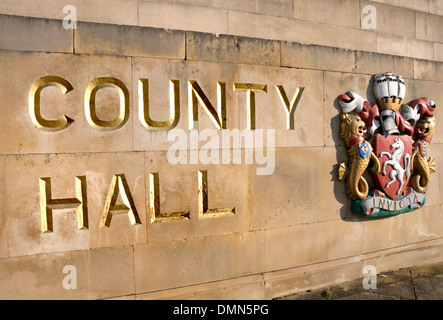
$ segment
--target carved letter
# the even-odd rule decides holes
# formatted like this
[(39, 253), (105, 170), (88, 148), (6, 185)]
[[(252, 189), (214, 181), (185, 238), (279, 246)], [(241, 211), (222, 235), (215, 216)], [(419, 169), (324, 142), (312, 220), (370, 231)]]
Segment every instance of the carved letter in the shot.
[(57, 120), (48, 120), (44, 119), (41, 115), (40, 104), (40, 97), (41, 91), (45, 88), (49, 86), (53, 86), (57, 88), (64, 94), (65, 94), (73, 90), (72, 85), (66, 80), (60, 77), (56, 76), (46, 76), (38, 79), (34, 81), (30, 88), (28, 97), (29, 111), (30, 116), (33, 123), (37, 128), (48, 131), (58, 131), (66, 128), (74, 122), (74, 120), (64, 115)]
[(188, 83), (188, 93), (189, 115), (189, 130), (198, 129), (198, 103), (201, 104), (216, 127), (218, 129), (226, 129), (226, 87), (224, 82), (217, 82), (217, 90), (218, 114), (196, 81), (190, 80)]
[[(129, 118), (130, 107), (129, 96), (129, 91), (123, 82), (115, 78), (109, 77), (99, 77), (90, 82), (85, 91), (84, 104), (85, 102), (85, 114), (89, 125), (95, 129), (102, 131), (108, 131), (115, 130), (123, 126)], [(96, 95), (98, 90), (106, 87), (114, 88), (118, 91), (120, 98), (120, 110), (119, 115), (116, 119), (108, 121), (100, 120), (96, 114)]]
[[(105, 227), (110, 227), (112, 216), (115, 214), (128, 214), (130, 221), (132, 225), (141, 224), (141, 221), (138, 214), (125, 177), (124, 174), (118, 174), (113, 176), (103, 212), (100, 224), (100, 228)], [(116, 204), (117, 200), (119, 194), (121, 194), (122, 198), (124, 204)]]
[(243, 91), (247, 92), (247, 129), (254, 130), (255, 128), (255, 92), (267, 92), (267, 85), (258, 84), (242, 83), (234, 83), (234, 91)]
[(148, 79), (138, 79), (139, 105), (139, 118), (143, 127), (149, 130), (157, 131), (164, 130), (170, 130), (174, 128), (178, 123), (180, 118), (180, 99), (179, 80), (169, 80), (170, 88), (170, 112), (169, 119), (165, 121), (155, 121), (150, 118), (149, 111), (149, 84)]
[(207, 171), (205, 170), (198, 170), (198, 189), (199, 211), (199, 218), (205, 218), (216, 217), (235, 214), (235, 208), (225, 208), (209, 209), (208, 200), (208, 192)]
[(53, 220), (52, 211), (58, 209), (77, 208), (77, 221), (78, 229), (88, 229), (87, 193), (86, 190), (86, 176), (76, 176), (75, 181), (76, 197), (74, 198), (52, 199), (51, 188), (51, 178), (47, 177), (41, 178), (39, 179), (40, 197), (41, 227), (42, 233), (46, 233), (53, 232)]
[(190, 217), (190, 212), (186, 211), (170, 213), (161, 213), (160, 208), (160, 197), (159, 176), (157, 172), (149, 174), (150, 184), (150, 219), (151, 223), (156, 223), (168, 221), (181, 220), (188, 220)]
[(287, 114), (287, 129), (289, 130), (293, 130), (294, 128), (294, 114), (304, 89), (304, 87), (297, 87), (297, 88), (293, 97), (290, 104), (284, 89), (282, 85), (276, 85), (277, 92), (278, 92), (284, 108)]

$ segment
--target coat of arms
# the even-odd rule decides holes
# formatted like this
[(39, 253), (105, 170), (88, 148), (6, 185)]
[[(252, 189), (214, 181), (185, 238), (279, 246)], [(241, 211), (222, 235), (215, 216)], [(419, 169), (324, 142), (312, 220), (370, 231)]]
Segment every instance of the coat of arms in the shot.
[[(374, 217), (394, 215), (415, 210), (423, 206), (425, 202), (425, 193), (428, 189), (431, 173), (435, 172), (435, 164), (434, 159), (428, 156), (429, 146), (434, 133), (435, 124), (434, 111), (436, 106), (434, 102), (425, 97), (414, 100), (408, 103), (402, 103), (405, 96), (405, 84), (401, 76), (394, 76), (391, 72), (373, 75), (374, 81), (374, 94), (377, 102), (374, 106), (354, 92), (350, 91), (338, 97), (338, 103), (341, 109), (340, 120), (340, 136), (344, 141), (347, 148), (348, 164), (344, 162), (339, 164), (338, 175), (339, 179), (345, 182), (347, 195), (352, 199), (352, 211), (357, 214), (369, 217)], [(372, 180), (372, 185), (368, 182), (364, 175), (367, 170)]]

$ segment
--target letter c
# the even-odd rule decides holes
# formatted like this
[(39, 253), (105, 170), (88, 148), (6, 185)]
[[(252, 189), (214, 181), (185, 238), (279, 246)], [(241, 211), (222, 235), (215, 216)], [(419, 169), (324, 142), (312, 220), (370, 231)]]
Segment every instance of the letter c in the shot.
[(42, 117), (40, 107), (40, 98), (41, 92), (45, 87), (53, 86), (57, 88), (64, 94), (65, 94), (73, 90), (73, 86), (66, 80), (60, 77), (56, 76), (46, 76), (38, 79), (33, 82), (29, 91), (28, 100), (29, 108), (29, 112), (32, 122), (37, 128), (48, 131), (59, 131), (64, 129), (71, 125), (75, 121), (65, 115), (57, 120), (48, 120)]

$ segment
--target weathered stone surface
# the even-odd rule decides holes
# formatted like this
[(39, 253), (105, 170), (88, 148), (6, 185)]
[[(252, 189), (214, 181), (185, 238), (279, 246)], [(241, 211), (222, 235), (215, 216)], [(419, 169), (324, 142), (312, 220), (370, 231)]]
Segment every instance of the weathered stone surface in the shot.
[[(268, 16), (244, 12), (230, 11), (229, 13), (228, 34), (277, 40), (291, 41), (310, 44), (322, 45), (347, 49), (370, 51), (376, 51), (376, 34), (369, 31), (310, 21), (289, 19), (288, 18)], [(346, 41), (343, 41), (341, 35), (346, 32)]]
[[(399, 36), (409, 38), (415, 38), (415, 25), (414, 21), (415, 17), (415, 12), (411, 10), (389, 5), (379, 3), (375, 3), (372, 1), (361, 1), (360, 6), (362, 11), (365, 6), (370, 5), (374, 6), (376, 9), (376, 27), (375, 31), (379, 34), (386, 34)], [(362, 14), (362, 18), (366, 15)]]
[[(5, 195), (6, 229), (8, 237), (8, 251), (10, 257), (35, 254), (105, 247), (112, 247), (146, 242), (146, 223), (144, 167), (144, 153), (94, 153), (92, 154), (57, 154), (47, 155), (7, 156), (5, 166)], [(53, 210), (53, 232), (41, 234), (41, 218), (39, 182), (39, 178), (50, 177), (52, 188), (52, 199), (75, 198), (75, 176), (86, 176), (89, 228), (78, 231), (76, 209)], [(99, 228), (113, 174), (124, 174), (137, 211), (142, 224), (132, 225), (127, 214), (114, 215), (109, 227)], [(122, 204), (120, 192), (117, 204)]]
[(70, 5), (75, 7), (76, 13), (76, 18), (80, 21), (86, 21), (104, 23), (109, 23), (131, 25), (137, 25), (137, 0), (97, 0), (93, 2), (86, 0), (72, 0), (68, 3), (64, 3), (57, 0), (36, 0), (32, 1), (24, 0), (5, 0), (0, 3), (0, 13), (12, 15), (35, 17), (54, 19), (61, 20), (73, 13), (70, 8), (69, 12), (64, 10), (65, 6)]
[[(145, 158), (146, 188), (147, 202), (146, 206), (149, 211), (149, 195), (151, 191), (149, 183), (150, 173), (158, 172), (160, 195), (160, 209), (163, 214), (169, 213), (188, 212), (187, 220), (158, 219), (151, 223), (148, 215), (147, 231), (149, 243), (177, 240), (185, 240), (200, 237), (209, 237), (221, 234), (227, 234), (245, 232), (249, 231), (250, 219), (249, 207), (250, 203), (250, 196), (249, 177), (250, 165), (242, 164), (186, 164), (172, 164), (168, 161), (167, 152), (145, 152)], [(203, 217), (199, 215), (199, 197), (198, 174), (199, 170), (207, 170), (209, 209), (226, 208), (226, 213), (209, 217)], [(188, 154), (189, 160), (192, 155)], [(229, 210), (234, 211), (229, 214)]]
[(141, 1), (138, 6), (138, 25), (143, 26), (147, 26), (161, 28), (194, 31), (201, 31), (219, 34), (226, 34), (228, 26), (228, 11), (226, 10), (214, 8), (208, 8), (200, 6), (191, 6), (178, 4), (174, 5), (172, 4)]
[(59, 52), (73, 52), (73, 31), (70, 29), (64, 29), (62, 25), (62, 20), (52, 20), (24, 17), (4, 15), (0, 15), (0, 50), (7, 50), (28, 51)]
[(263, 231), (252, 232), (199, 238), (193, 240), (161, 242), (153, 244), (134, 246), (135, 285), (137, 294), (153, 291), (179, 287), (188, 285), (233, 278), (263, 272), (265, 268), (265, 235)]
[(329, 1), (325, 0), (316, 0), (308, 2), (300, 0), (294, 0), (294, 18), (302, 20), (316, 21), (333, 25), (337, 25), (354, 28), (360, 28), (360, 20), (359, 3), (349, 0), (342, 1), (338, 0)]
[(8, 244), (6, 226), (6, 219), (7, 215), (5, 209), (4, 200), (5, 186), (4, 173), (5, 175), (4, 166), (5, 158), (0, 156), (0, 259), (8, 257), (8, 248), (7, 246)]
[(414, 78), (414, 63), (413, 59), (402, 57), (384, 54), (360, 51), (356, 51), (356, 68), (355, 72), (372, 75), (382, 72), (379, 70), (388, 70), (396, 74), (401, 74), (405, 78)]
[(427, 80), (443, 82), (443, 78), (441, 70), (443, 69), (443, 62), (420, 60), (416, 59), (414, 62), (414, 79)]
[(418, 12), (416, 14), (416, 38), (418, 39), (437, 42), (442, 43), (443, 41), (443, 36), (441, 32), (440, 32), (443, 19), (443, 16)]
[[(111, 297), (134, 293), (133, 250), (129, 247), (121, 248), (108, 248), (48, 254), (36, 255), (6, 259), (0, 259), (0, 276), (2, 280), (2, 288), (0, 292), (0, 297), (7, 300), (24, 299), (93, 299)], [(75, 288), (69, 289), (68, 285), (76, 284)], [(64, 269), (67, 265), (69, 269)]]
[[(117, 78), (123, 82), (130, 91), (131, 86), (130, 68), (130, 59), (126, 58), (65, 54), (29, 53), (6, 51), (0, 51), (0, 63), (2, 71), (0, 78), (0, 110), (5, 116), (0, 119), (1, 130), (0, 135), (1, 144), (0, 153), (5, 154), (84, 152), (128, 151), (132, 150), (132, 113), (129, 114), (129, 119), (123, 127), (113, 131), (99, 131), (90, 126), (86, 120), (84, 102), (85, 89), (93, 79), (104, 76)], [(43, 117), (53, 120), (65, 115), (74, 120), (70, 126), (60, 131), (55, 132), (39, 129), (32, 123), (29, 111), (28, 97), (30, 88), (35, 80), (48, 75), (55, 75), (61, 77), (70, 82), (74, 89), (64, 96), (58, 88), (50, 87), (43, 89), (41, 96), (41, 112)], [(111, 120), (116, 118), (120, 107), (119, 96), (116, 90), (112, 88), (103, 88), (97, 94), (96, 104), (98, 117), (104, 120)]]
[[(255, 229), (265, 229), (305, 223), (309, 223), (332, 220), (347, 217), (347, 209), (350, 205), (347, 200), (344, 184), (337, 180), (337, 152), (335, 148), (314, 148), (300, 148), (292, 149), (280, 148), (276, 150), (276, 157), (275, 172), (271, 175), (257, 176), (255, 170), (251, 170), (251, 227)], [(263, 197), (264, 193), (268, 196)]]
[[(362, 253), (363, 230), (364, 226), (362, 222), (344, 222), (341, 220), (332, 220), (326, 222), (301, 225), (266, 230), (266, 270), (270, 271), (288, 268), (297, 265), (311, 264), (317, 262), (341, 258), (356, 255)], [(334, 231), (340, 229), (339, 233)]]
[(187, 32), (186, 37), (186, 60), (196, 60), (225, 62), (247, 64), (269, 65), (280, 66), (280, 43), (276, 41), (269, 41), (260, 39), (222, 35), (218, 36), (206, 33)]
[(102, 55), (135, 56), (150, 57), (158, 57), (174, 59), (185, 59), (185, 32), (152, 28), (92, 23), (79, 22), (75, 31), (75, 52), (87, 54)]
[(312, 45), (306, 45), (298, 43), (282, 41), (281, 44), (281, 64), (282, 66), (306, 68), (311, 69), (350, 72), (354, 71), (355, 65), (355, 52), (332, 47), (328, 47)]

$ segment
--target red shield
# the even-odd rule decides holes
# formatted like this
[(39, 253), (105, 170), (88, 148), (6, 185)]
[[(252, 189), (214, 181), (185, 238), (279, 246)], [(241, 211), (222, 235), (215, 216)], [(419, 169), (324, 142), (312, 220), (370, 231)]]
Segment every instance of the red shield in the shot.
[(373, 150), (380, 163), (381, 172), (378, 175), (374, 176), (374, 183), (386, 194), (391, 198), (394, 199), (403, 194), (404, 191), (409, 182), (411, 174), (410, 170), (412, 154), (412, 138), (409, 136), (402, 136), (390, 135), (386, 136), (380, 135), (375, 135), (373, 143)]

